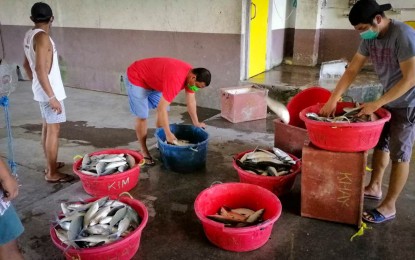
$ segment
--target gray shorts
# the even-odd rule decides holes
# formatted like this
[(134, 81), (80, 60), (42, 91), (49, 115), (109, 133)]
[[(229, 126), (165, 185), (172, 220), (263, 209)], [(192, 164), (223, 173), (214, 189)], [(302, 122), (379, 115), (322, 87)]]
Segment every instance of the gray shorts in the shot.
[(388, 108), (391, 114), (391, 118), (389, 122), (386, 123), (383, 129), (378, 143), (376, 148), (386, 152), (389, 152), (391, 160), (395, 162), (409, 162), (411, 158), (412, 154), (412, 149), (415, 138), (415, 107), (409, 107), (407, 108)]
[(66, 122), (66, 115), (65, 111), (64, 102), (63, 101), (59, 101), (61, 105), (62, 109), (62, 113), (58, 114), (54, 111), (52, 109), (49, 102), (39, 102), (41, 114), (42, 118), (45, 119), (46, 123), (48, 124), (52, 124)]

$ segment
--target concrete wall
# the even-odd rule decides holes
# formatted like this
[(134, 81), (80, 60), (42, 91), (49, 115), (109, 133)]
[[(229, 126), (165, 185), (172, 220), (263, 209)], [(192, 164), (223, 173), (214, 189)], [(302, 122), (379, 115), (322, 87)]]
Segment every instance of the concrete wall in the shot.
[(293, 55), (293, 48), (294, 32), (293, 28), (295, 23), (295, 18), (296, 10), (293, 6), (291, 0), (270, 0), (271, 18), (271, 40), (272, 44), (271, 49), (271, 55), (270, 59), (271, 67), (279, 65), (283, 61), (284, 57), (291, 56)]
[[(360, 42), (359, 35), (350, 24), (347, 15), (350, 12), (349, 1), (341, 0), (299, 0), (297, 9), (295, 10), (296, 14), (295, 25), (293, 58), (294, 64), (301, 65), (313, 66), (322, 62), (342, 58), (351, 59), (355, 53)], [(390, 2), (394, 8), (394, 10), (386, 12), (387, 17), (401, 21), (415, 20), (415, 11), (413, 1), (381, 1), (378, 3), (383, 3)], [(396, 2), (396, 7), (393, 6)]]
[[(248, 0), (110, 0), (72, 0), (68, 1), (56, 0), (45, 0), (54, 9), (55, 19), (52, 30), (52, 36), (57, 44), (64, 83), (69, 86), (121, 94), (122, 90), (120, 79), (129, 64), (138, 59), (155, 56), (169, 56), (185, 60), (196, 67), (201, 66), (210, 69), (213, 77), (211, 87), (199, 92), (197, 96), (199, 106), (220, 109), (219, 89), (240, 84), (241, 75), (244, 75), (246, 50), (244, 46), (245, 38)], [(277, 66), (286, 57), (293, 57), (294, 64), (312, 66), (322, 62), (342, 58), (351, 59), (355, 52), (360, 41), (358, 34), (349, 23), (347, 16), (349, 9), (348, 0), (297, 0), (297, 6), (293, 7), (293, 0), (270, 0), (270, 37), (268, 49), (268, 67)], [(13, 64), (21, 65), (23, 58), (22, 42), (25, 32), (33, 25), (29, 19), (31, 6), (39, 0), (0, 0), (0, 15), (1, 31), (4, 49), (0, 48), (0, 57)], [(402, 21), (415, 19), (415, 9), (398, 9), (399, 12), (387, 12), (388, 17)], [(184, 95), (180, 94), (175, 101), (184, 103)], [(401, 0), (398, 8), (405, 8), (406, 1)]]
[[(57, 45), (64, 82), (67, 86), (117, 93), (121, 92), (120, 78), (130, 64), (137, 59), (155, 56), (169, 56), (184, 60), (196, 67), (205, 67), (212, 71), (212, 82), (210, 87), (198, 93), (198, 105), (211, 108), (219, 108), (219, 88), (238, 85), (240, 73), (241, 26), (242, 0), (151, 0), (125, 0), (121, 1), (103, 0), (74, 0), (68, 1), (50, 0), (46, 2), (52, 6), (55, 17), (51, 34)], [(22, 43), (25, 32), (33, 25), (29, 19), (31, 6), (38, 0), (1, 0), (0, 21), (2, 25), (2, 36), (5, 48), (1, 54), (8, 63), (21, 64), (24, 57)], [(181, 102), (185, 101), (183, 93), (174, 101)]]

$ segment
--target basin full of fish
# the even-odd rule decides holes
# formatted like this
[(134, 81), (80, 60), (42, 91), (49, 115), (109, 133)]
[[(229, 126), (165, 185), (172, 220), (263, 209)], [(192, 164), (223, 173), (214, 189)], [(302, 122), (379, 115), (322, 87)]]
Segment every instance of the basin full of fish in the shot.
[(114, 242), (121, 239), (126, 236), (138, 227), (141, 223), (141, 219), (135, 210), (128, 205), (118, 200), (112, 200), (107, 197), (104, 197), (93, 202), (86, 203), (82, 202), (73, 202), (61, 203), (62, 215), (55, 220), (53, 229), (58, 239), (63, 243), (71, 247), (78, 248), (86, 248), (95, 247)]
[(206, 217), (217, 222), (224, 223), (228, 227), (244, 227), (256, 225), (263, 222), (262, 216), (263, 216), (265, 209), (261, 209), (256, 211), (248, 208), (238, 208), (232, 209), (226, 206), (222, 206), (215, 215), (209, 215)]
[(296, 164), (296, 161), (292, 157), (282, 150), (273, 146), (272, 152), (262, 149), (255, 149), (254, 151), (246, 153), (239, 159), (235, 159), (235, 163), (241, 168), (247, 172), (259, 175), (266, 176), (283, 176), (288, 174), (292, 172), (292, 166)]
[(313, 120), (325, 122), (336, 123), (351, 123), (366, 122), (370, 122), (375, 121), (379, 119), (377, 115), (374, 112), (370, 115), (365, 115), (357, 116), (360, 111), (363, 108), (358, 106), (354, 107), (347, 107), (343, 108), (344, 113), (341, 114), (337, 116), (332, 116), (326, 117), (320, 116), (316, 113), (306, 113), (306, 117)]
[(99, 177), (100, 176), (104, 176), (124, 172), (134, 167), (136, 164), (135, 158), (129, 154), (107, 154), (91, 155), (85, 154), (82, 160), (82, 164), (80, 166), (79, 171), (86, 175)]

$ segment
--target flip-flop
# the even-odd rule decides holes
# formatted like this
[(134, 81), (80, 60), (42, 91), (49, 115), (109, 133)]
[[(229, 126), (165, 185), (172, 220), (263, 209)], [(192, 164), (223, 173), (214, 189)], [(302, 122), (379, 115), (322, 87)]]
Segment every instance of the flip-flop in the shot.
[(54, 180), (48, 179), (45, 175), (45, 180), (49, 183), (64, 183), (73, 181), (75, 179), (73, 175), (64, 174), (64, 176), (58, 179)]
[(382, 195), (379, 196), (367, 194), (364, 194), (364, 198), (366, 199), (377, 200), (381, 200), (382, 196)]
[(63, 162), (58, 162), (56, 163), (57, 167), (55, 168), (59, 169), (64, 167), (65, 165), (65, 163)]
[(156, 164), (154, 160), (150, 157), (144, 157), (143, 160), (144, 158), (145, 164), (143, 165), (150, 166), (154, 166)]
[[(59, 169), (64, 167), (65, 165), (65, 163), (63, 162), (56, 162), (56, 169)], [(47, 169), (46, 170), (45, 168), (44, 173), (47, 174)]]
[[(390, 215), (392, 216), (387, 216), (387, 217), (382, 214), (376, 209), (373, 209), (369, 211), (365, 211), (362, 217), (362, 218), (364, 221), (377, 224), (382, 223), (386, 221), (394, 219), (396, 216), (396, 214)], [(366, 217), (365, 215), (366, 213)]]

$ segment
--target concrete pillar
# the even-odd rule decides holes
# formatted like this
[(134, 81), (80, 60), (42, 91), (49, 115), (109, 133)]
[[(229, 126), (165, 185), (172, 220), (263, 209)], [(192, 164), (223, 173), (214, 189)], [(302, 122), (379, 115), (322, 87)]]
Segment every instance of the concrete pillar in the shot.
[(294, 36), (293, 59), (293, 63), (296, 65), (311, 66), (315, 66), (317, 63), (319, 46), (320, 38), (320, 26), (322, 18), (321, 12), (322, 8), (323, 0), (308, 0), (306, 1), (298, 1), (298, 4), (296, 12), (295, 31)]

